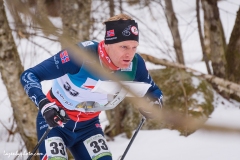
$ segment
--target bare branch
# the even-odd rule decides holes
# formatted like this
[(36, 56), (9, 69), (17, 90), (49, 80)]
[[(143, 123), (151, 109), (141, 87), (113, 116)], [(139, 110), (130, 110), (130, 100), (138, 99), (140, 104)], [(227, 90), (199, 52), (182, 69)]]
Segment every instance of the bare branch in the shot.
[(159, 59), (155, 57), (145, 54), (141, 54), (141, 55), (145, 60), (158, 65), (162, 65), (164, 66), (177, 68), (186, 70), (186, 71), (194, 73), (195, 76), (197, 76), (201, 77), (205, 79), (209, 82), (213, 84), (217, 85), (217, 86), (220, 91), (224, 91), (228, 93), (233, 94), (240, 98), (240, 85), (237, 84), (221, 78), (217, 77), (213, 75), (205, 74), (201, 72), (185, 66), (181, 64), (177, 63), (175, 63), (168, 61), (164, 59)]

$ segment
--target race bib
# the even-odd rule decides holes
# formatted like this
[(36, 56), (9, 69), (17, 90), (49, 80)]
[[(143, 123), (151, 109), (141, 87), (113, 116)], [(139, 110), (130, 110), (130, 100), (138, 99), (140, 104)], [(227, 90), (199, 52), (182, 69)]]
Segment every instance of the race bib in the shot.
[(106, 143), (106, 139), (100, 134), (98, 134), (89, 138), (84, 141), (84, 144), (89, 154), (92, 159), (92, 160), (96, 160), (99, 159), (99, 158), (107, 155), (111, 156), (110, 149), (109, 151), (108, 147)]
[(57, 137), (53, 137), (46, 139), (45, 142), (46, 153), (48, 157), (48, 160), (67, 160), (68, 158), (68, 156), (66, 151), (66, 147), (62, 139), (63, 138)]

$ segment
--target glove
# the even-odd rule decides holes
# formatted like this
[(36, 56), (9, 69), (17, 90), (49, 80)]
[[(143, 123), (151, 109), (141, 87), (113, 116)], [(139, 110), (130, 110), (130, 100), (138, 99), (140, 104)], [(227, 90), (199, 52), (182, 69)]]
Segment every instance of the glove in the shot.
[(43, 116), (47, 123), (50, 127), (55, 127), (59, 126), (64, 127), (64, 125), (69, 119), (69, 118), (63, 109), (59, 108), (55, 103), (51, 103), (48, 99), (43, 99), (39, 104), (39, 108)]
[(148, 107), (141, 107), (140, 106), (139, 111), (145, 118), (149, 119), (153, 119), (155, 118), (153, 112), (157, 109), (161, 109), (163, 106), (162, 99), (158, 99), (154, 101), (150, 101), (148, 98), (147, 100), (149, 103)]

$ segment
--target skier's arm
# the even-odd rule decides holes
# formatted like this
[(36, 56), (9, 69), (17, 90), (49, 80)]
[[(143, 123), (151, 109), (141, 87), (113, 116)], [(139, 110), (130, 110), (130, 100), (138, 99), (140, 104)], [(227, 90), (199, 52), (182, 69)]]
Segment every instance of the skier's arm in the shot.
[(145, 82), (151, 84), (151, 86), (147, 92), (145, 96), (145, 97), (151, 101), (159, 101), (157, 102), (162, 103), (162, 100), (163, 96), (162, 92), (159, 88), (155, 83), (149, 73), (147, 69), (146, 68), (145, 62), (144, 62), (143, 58), (139, 55), (137, 53), (138, 57), (138, 64), (136, 74), (135, 80), (141, 82)]
[(66, 50), (64, 50), (45, 60), (39, 64), (34, 67), (28, 69), (23, 72), (20, 79), (21, 83), (23, 86), (25, 91), (32, 101), (38, 106), (39, 102), (44, 99), (46, 98), (46, 97), (42, 90), (41, 81), (54, 79), (62, 76), (67, 73), (74, 74), (78, 72), (80, 68), (81, 64), (76, 65), (73, 61), (72, 61), (70, 53)]
[(157, 115), (152, 112), (153, 110), (154, 112), (154, 108), (157, 109), (162, 108), (162, 100), (163, 96), (162, 92), (159, 88), (155, 83), (149, 73), (146, 67), (144, 60), (138, 55), (138, 64), (136, 76), (136, 81), (145, 82), (151, 84), (151, 86), (148, 90), (145, 96), (147, 100), (149, 103), (148, 107), (144, 106), (139, 106), (139, 110), (142, 115), (146, 118), (155, 119)]

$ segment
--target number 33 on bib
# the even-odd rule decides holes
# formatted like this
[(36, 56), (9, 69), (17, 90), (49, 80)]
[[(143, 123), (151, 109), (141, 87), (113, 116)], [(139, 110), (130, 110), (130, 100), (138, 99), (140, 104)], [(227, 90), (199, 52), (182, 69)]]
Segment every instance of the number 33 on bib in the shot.
[(85, 146), (88, 151), (89, 154), (92, 159), (92, 160), (96, 160), (100, 158), (101, 157), (108, 155), (111, 156), (110, 149), (109, 151), (108, 147), (106, 143), (106, 139), (100, 134), (98, 134), (96, 135), (91, 137), (85, 140), (84, 143)]
[(48, 156), (48, 160), (54, 159), (63, 160), (67, 160), (68, 158), (66, 151), (66, 148), (64, 143), (62, 139), (63, 138), (57, 137), (52, 137), (50, 138), (49, 138), (45, 140), (45, 144), (46, 152)]

